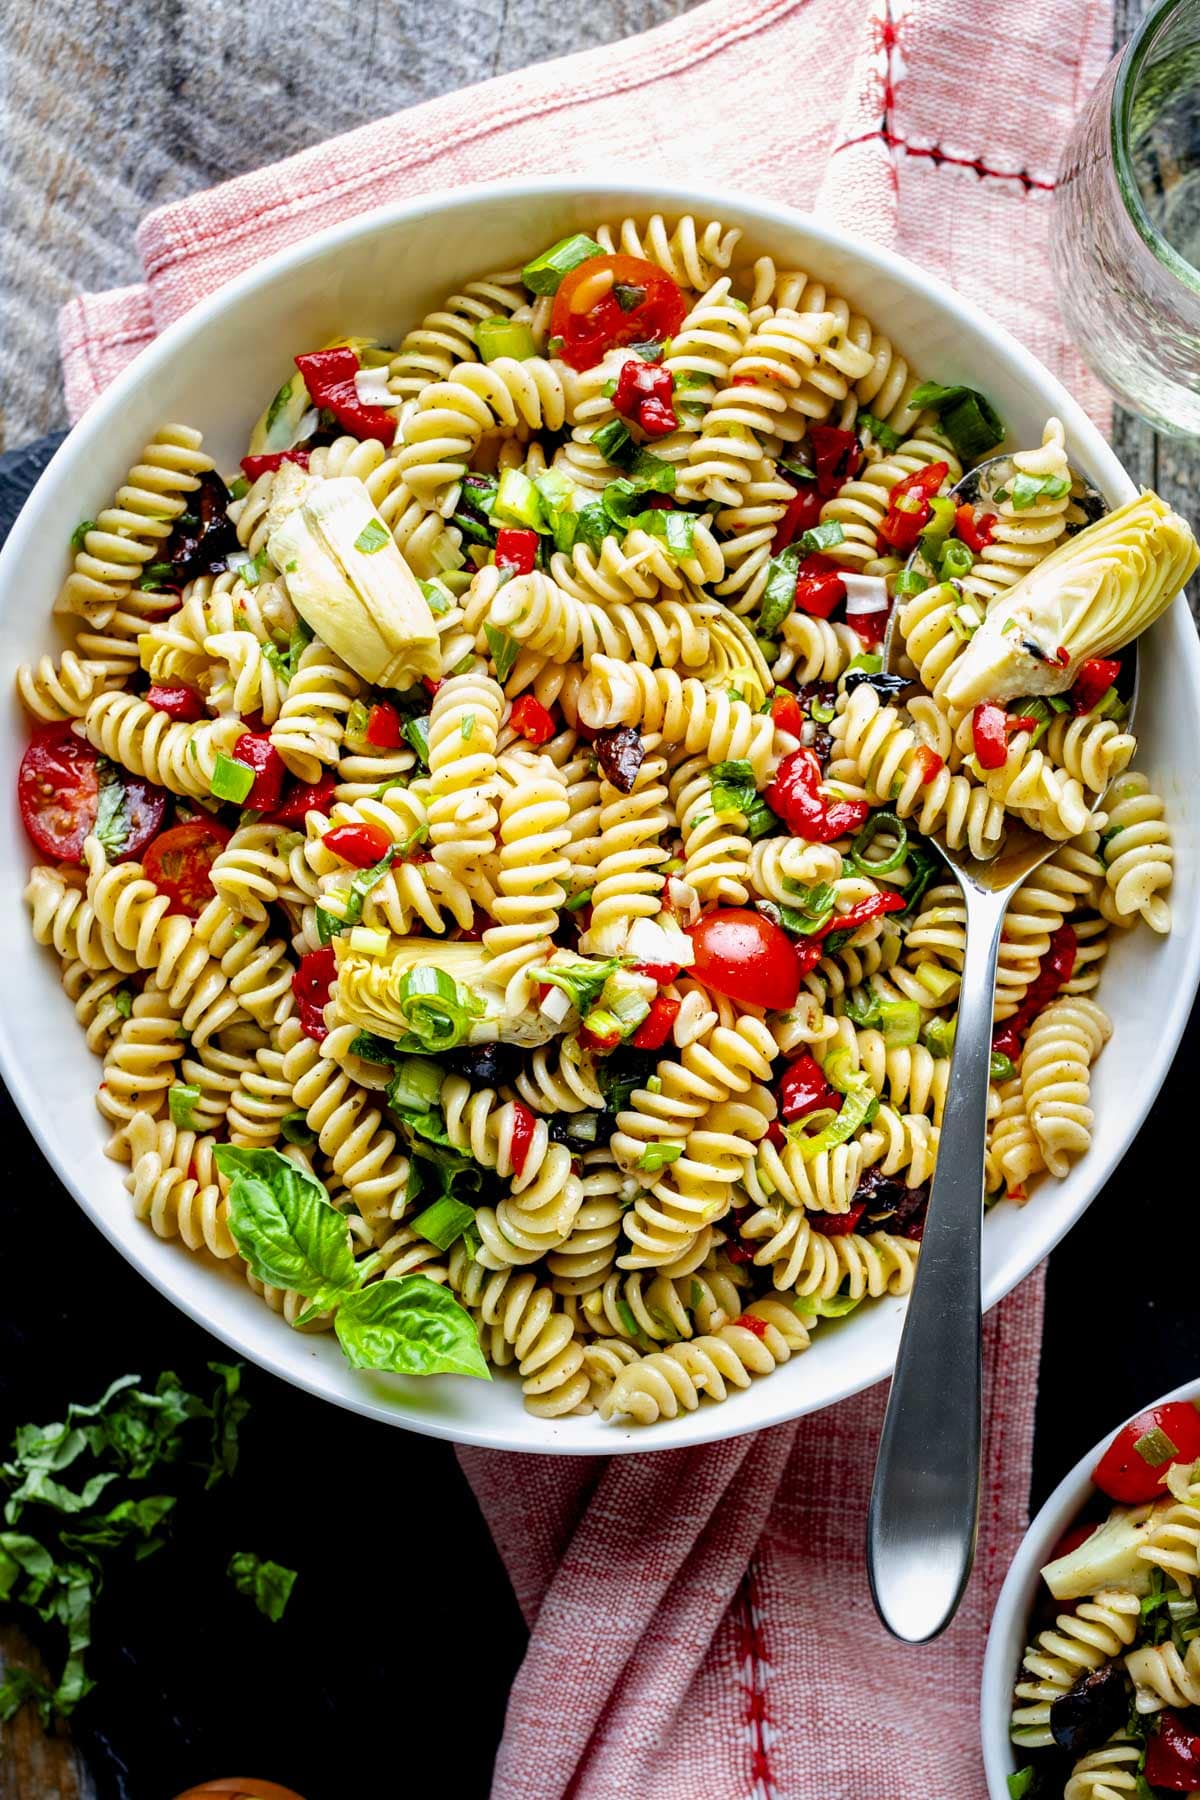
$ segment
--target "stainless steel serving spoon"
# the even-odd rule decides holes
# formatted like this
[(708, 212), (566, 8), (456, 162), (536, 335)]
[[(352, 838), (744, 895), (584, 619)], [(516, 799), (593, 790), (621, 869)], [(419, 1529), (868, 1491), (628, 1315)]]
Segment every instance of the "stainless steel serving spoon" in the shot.
[[(949, 1082), (923, 1238), (880, 1442), (868, 1516), (867, 1567), (876, 1610), (892, 1634), (911, 1643), (925, 1642), (945, 1629), (957, 1610), (972, 1567), (978, 1519), (981, 1433), (981, 1247), (986, 1129), (995, 982), (1003, 919), (1016, 887), (1059, 846), (1015, 822), (1009, 825), (997, 855), (986, 863), (948, 846), (940, 832), (930, 840), (960, 882), (966, 909), (965, 948)], [(1003, 455), (978, 466), (951, 491), (957, 500), (972, 500), (1001, 484), (1011, 461)], [(895, 607), (885, 637), (882, 667), (894, 676), (907, 673)], [(1085, 487), (1081, 504), (1096, 519), (1109, 510), (1099, 492)]]

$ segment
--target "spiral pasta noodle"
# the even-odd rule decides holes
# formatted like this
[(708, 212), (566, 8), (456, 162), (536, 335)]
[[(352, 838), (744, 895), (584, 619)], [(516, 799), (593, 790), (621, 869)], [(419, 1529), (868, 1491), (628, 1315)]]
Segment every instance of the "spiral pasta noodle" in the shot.
[(1014, 1708), (1012, 1741), (1028, 1748), (1048, 1747), (1053, 1741), (1049, 1724), (1051, 1703), (1072, 1687), (1079, 1676), (1112, 1660), (1133, 1642), (1140, 1620), (1140, 1603), (1136, 1595), (1109, 1588), (1079, 1605), (1075, 1612), (1060, 1614), (1053, 1629), (1044, 1630), (1025, 1655), (1023, 1666), (1025, 1678), (1016, 1684), (1016, 1700), (1027, 1703)]

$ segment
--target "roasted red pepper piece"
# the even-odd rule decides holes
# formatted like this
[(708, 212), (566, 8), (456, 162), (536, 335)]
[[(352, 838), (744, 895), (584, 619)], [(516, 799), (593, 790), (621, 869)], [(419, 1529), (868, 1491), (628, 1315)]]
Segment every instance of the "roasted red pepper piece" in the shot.
[(528, 742), (535, 745), (546, 744), (555, 734), (555, 722), (552, 714), (532, 694), (522, 694), (513, 705), (509, 721), (513, 729)]
[(921, 773), (922, 785), (928, 785), (940, 774), (945, 765), (942, 756), (927, 745), (918, 745), (915, 754)]
[(665, 985), (675, 980), (681, 972), (682, 964), (657, 964), (641, 962), (631, 964), (632, 972), (648, 977), (661, 985)]
[(293, 977), (292, 987), (297, 1003), (301, 1029), (311, 1038), (319, 1042), (328, 1035), (323, 1016), (324, 1010), (330, 998), (330, 990), (336, 975), (336, 961), (334, 948), (330, 945), (307, 953), (302, 957)]
[(969, 502), (956, 506), (955, 519), (955, 533), (976, 555), (993, 541), (993, 533), (997, 520), (997, 514), (985, 512), (979, 514)]
[(384, 407), (361, 403), (354, 380), (360, 365), (356, 352), (348, 346), (339, 346), (297, 356), (294, 360), (303, 377), (314, 405), (330, 412), (346, 432), (359, 439), (376, 439), (388, 446), (394, 441), (397, 419)]
[(306, 471), (309, 464), (309, 451), (302, 449), (295, 449), (247, 456), (241, 459), (241, 468), (248, 481), (253, 482), (266, 472), (275, 472), (284, 462), (293, 462)]
[(162, 712), (175, 721), (196, 722), (204, 716), (204, 703), (201, 697), (194, 689), (182, 684), (152, 684), (146, 694), (146, 701), (156, 710)]
[(1039, 962), (1039, 971), (1017, 1011), (993, 1033), (993, 1048), (1015, 1060), (1020, 1054), (1022, 1038), (1034, 1019), (1072, 977), (1077, 953), (1077, 938), (1072, 926), (1064, 924), (1051, 935), (1049, 949)]
[(1002, 708), (994, 703), (984, 702), (975, 706), (972, 717), (972, 735), (975, 755), (981, 769), (990, 771), (1004, 767), (1008, 754), (1007, 729), (1007, 716)]
[(246, 732), (239, 738), (232, 752), (232, 758), (254, 771), (254, 782), (243, 803), (246, 808), (263, 813), (274, 813), (280, 804), (286, 767), (268, 733)]
[(879, 528), (879, 537), (896, 551), (907, 552), (913, 549), (921, 532), (931, 516), (930, 498), (938, 492), (949, 471), (948, 463), (940, 461), (925, 466), (901, 480), (890, 492), (887, 512)]
[(784, 757), (765, 796), (768, 804), (787, 824), (792, 834), (814, 842), (830, 843), (841, 836), (857, 832), (865, 822), (870, 810), (867, 802), (831, 800), (820, 794), (821, 766), (813, 750), (802, 748)]
[(1087, 713), (1096, 705), (1117, 679), (1121, 668), (1119, 659), (1092, 658), (1084, 661), (1081, 665), (1070, 694), (1073, 711), (1077, 714)]
[(846, 600), (846, 588), (840, 572), (831, 561), (818, 553), (812, 553), (801, 562), (798, 569), (795, 596), (795, 608), (811, 616), (827, 620), (839, 604)]
[(336, 779), (333, 772), (329, 771), (315, 784), (297, 784), (291, 787), (272, 815), (273, 823), (303, 825), (308, 812), (314, 809), (327, 814), (334, 803)]
[(818, 524), (823, 501), (815, 481), (805, 481), (798, 487), (783, 516), (778, 523), (772, 543), (772, 555), (777, 555), (800, 535)]
[(513, 1105), (513, 1115), (509, 1154), (514, 1175), (519, 1178), (524, 1172), (536, 1125), (535, 1115), (522, 1101), (515, 1101)]
[(497, 568), (506, 569), (518, 575), (531, 574), (536, 564), (538, 534), (530, 528), (503, 527), (498, 530), (495, 554), (495, 564)]
[(384, 827), (373, 822), (365, 821), (361, 823), (338, 826), (323, 834), (321, 842), (332, 854), (360, 869), (370, 868), (382, 860), (392, 848), (392, 840)]
[(817, 423), (809, 428), (807, 440), (811, 448), (816, 476), (816, 486), (822, 498), (829, 498), (836, 494), (845, 482), (857, 474), (863, 459), (862, 446), (852, 431)]
[(635, 355), (626, 360), (619, 372), (613, 399), (614, 410), (641, 430), (648, 438), (664, 437), (678, 428), (678, 419), (673, 407), (674, 382), (671, 371), (663, 366), (646, 362)]
[(652, 1003), (650, 1011), (630, 1040), (632, 1047), (639, 1049), (661, 1049), (668, 1039), (681, 1006), (680, 1000), (659, 994)]
[(402, 723), (396, 709), (386, 702), (379, 702), (370, 707), (364, 736), (368, 743), (377, 748), (399, 748), (404, 741)]
[(840, 1109), (841, 1097), (829, 1086), (822, 1068), (810, 1054), (805, 1053), (789, 1064), (780, 1079), (777, 1095), (782, 1120), (789, 1123), (819, 1108), (834, 1105)]
[(797, 695), (778, 689), (772, 697), (771, 712), (773, 721), (776, 727), (797, 738), (802, 736), (805, 720)]
[(842, 913), (835, 913), (828, 921), (800, 939), (795, 946), (801, 975), (809, 973), (820, 961), (825, 952), (824, 940), (835, 932), (852, 931), (870, 920), (890, 912), (903, 910), (906, 903), (902, 895), (891, 889), (871, 895)]
[(622, 1040), (619, 1032), (597, 1033), (583, 1025), (578, 1033), (580, 1043), (586, 1048), (598, 1053), (604, 1054), (613, 1050)]
[(1159, 1715), (1157, 1731), (1148, 1739), (1144, 1772), (1146, 1783), (1153, 1789), (1164, 1789), (1170, 1792), (1188, 1793), (1200, 1786), (1200, 1735), (1186, 1730), (1174, 1712), (1166, 1710)]
[(829, 1236), (849, 1235), (853, 1233), (866, 1210), (866, 1201), (853, 1204), (845, 1214), (834, 1214), (817, 1211), (806, 1211), (806, 1219), (811, 1228), (822, 1235)]
[(766, 1339), (768, 1327), (768, 1322), (758, 1316), (747, 1313), (743, 1313), (733, 1320), (732, 1324), (747, 1330), (760, 1340)]

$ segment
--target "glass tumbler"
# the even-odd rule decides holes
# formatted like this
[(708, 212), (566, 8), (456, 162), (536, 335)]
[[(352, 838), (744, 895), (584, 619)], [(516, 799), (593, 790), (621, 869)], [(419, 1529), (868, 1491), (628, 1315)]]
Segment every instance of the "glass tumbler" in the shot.
[(1060, 306), (1080, 353), (1117, 398), (1160, 429), (1178, 435), (1200, 432), (1200, 0), (1161, 0), (1111, 65), (1076, 123), (1066, 148), (1053, 203), (1051, 253)]

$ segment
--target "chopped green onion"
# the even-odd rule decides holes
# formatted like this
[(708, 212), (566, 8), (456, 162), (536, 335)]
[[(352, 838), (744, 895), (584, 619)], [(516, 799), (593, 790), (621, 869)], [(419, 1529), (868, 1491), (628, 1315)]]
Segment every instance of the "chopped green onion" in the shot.
[(833, 703), (817, 700), (810, 702), (808, 710), (810, 719), (819, 724), (830, 724), (836, 716), (836, 707)]
[(179, 1130), (196, 1130), (194, 1111), (201, 1098), (201, 1088), (195, 1084), (176, 1084), (169, 1089), (168, 1094), (169, 1113), (172, 1124)]
[(216, 757), (212, 776), (210, 780), (210, 792), (215, 798), (240, 804), (244, 802), (254, 785), (255, 775), (252, 768), (219, 751)]
[(491, 516), (495, 520), (544, 533), (548, 532), (540, 495), (532, 480), (519, 469), (507, 469), (501, 474)]
[(120, 986), (112, 994), (112, 1000), (118, 1016), (125, 1018), (131, 1017), (132, 1013), (133, 995), (131, 990), (124, 986)]
[(536, 346), (529, 326), (501, 316), (493, 316), (480, 321), (475, 328), (475, 339), (482, 363), (490, 363), (501, 357), (524, 361), (537, 355)]
[(429, 607), (435, 617), (443, 615), (452, 609), (454, 602), (453, 597), (435, 580), (420, 580), (419, 585)]
[(647, 1145), (636, 1165), (638, 1169), (648, 1173), (655, 1173), (682, 1156), (683, 1148), (682, 1144), (657, 1141)]
[(469, 712), (462, 718), (460, 729), (460, 736), (463, 741), (469, 741), (473, 735), (475, 726), (475, 716), (474, 712)]
[(1108, 689), (1092, 710), (1095, 717), (1111, 719), (1115, 722), (1124, 722), (1128, 713), (1128, 704), (1120, 699), (1115, 686)]
[(1134, 1450), (1149, 1467), (1157, 1468), (1177, 1457), (1179, 1453), (1178, 1447), (1160, 1427), (1156, 1426), (1135, 1442)]
[[(907, 828), (897, 815), (884, 809), (871, 814), (852, 842), (849, 853), (849, 859), (854, 867), (864, 874), (873, 877), (891, 873), (903, 864), (908, 846)], [(883, 859), (868, 859), (865, 852), (883, 827), (894, 833), (897, 841), (892, 851)]]
[(870, 674), (879, 674), (882, 669), (882, 656), (876, 652), (857, 654), (847, 666), (846, 674), (857, 670)]
[(868, 411), (859, 411), (856, 423), (868, 431), (884, 452), (889, 454), (898, 448), (901, 441), (901, 435), (884, 422)]
[(1008, 1775), (1006, 1781), (1010, 1800), (1025, 1800), (1035, 1779), (1036, 1771), (1034, 1765), (1029, 1765)]
[(69, 542), (71, 548), (77, 551), (84, 549), (87, 534), (96, 529), (96, 521), (89, 519), (85, 519), (78, 524), (71, 534)]
[(591, 901), (594, 890), (593, 888), (586, 888), (571, 896), (565, 903), (565, 910), (571, 912), (579, 910)]
[(440, 1098), (444, 1072), (437, 1063), (427, 1058), (408, 1055), (395, 1064), (395, 1076), (389, 1087), (389, 1101), (393, 1106), (423, 1112), (430, 1110), (437, 1105)]
[(951, 1055), (955, 1037), (956, 1020), (936, 1017), (926, 1023), (922, 1035), (925, 1046), (935, 1058), (944, 1058)]
[(1012, 1079), (1016, 1073), (1015, 1066), (1007, 1055), (1002, 1052), (992, 1051), (990, 1056), (989, 1077), (991, 1081), (999, 1083)]
[(945, 542), (940, 559), (940, 573), (943, 580), (959, 580), (969, 573), (975, 562), (974, 555), (966, 544), (956, 539)]
[(922, 963), (917, 971), (917, 980), (932, 994), (935, 1004), (941, 1004), (949, 992), (960, 985), (961, 977), (958, 972), (944, 968), (934, 963)]
[(474, 1209), (449, 1195), (445, 1195), (412, 1219), (412, 1229), (422, 1238), (443, 1252), (450, 1249), (467, 1227), (473, 1224), (475, 1216)]
[(375, 554), (391, 542), (391, 537), (385, 525), (376, 519), (370, 519), (354, 541), (354, 548), (364, 554)]
[(655, 1075), (648, 1078), (645, 1083), (646, 1091), (653, 1093), (661, 1093), (663, 1084), (661, 1077)]
[(429, 731), (430, 715), (426, 714), (406, 720), (403, 727), (403, 733), (422, 764), (427, 768), (429, 757)]
[(633, 1312), (627, 1301), (619, 1299), (616, 1304), (616, 1310), (624, 1330), (631, 1336), (635, 1337), (640, 1335), (640, 1328)]
[(827, 1298), (813, 1295), (798, 1296), (793, 1299), (793, 1308), (799, 1317), (806, 1319), (815, 1317), (836, 1318), (845, 1316), (854, 1310), (865, 1296), (852, 1296), (838, 1293)]
[(231, 483), (229, 489), (231, 500), (236, 501), (243, 499), (249, 491), (250, 484), (246, 476), (240, 476)]
[(471, 1019), (483, 1015), (484, 1003), (442, 970), (432, 965), (423, 965), (407, 971), (397, 989), (396, 997), (410, 1036), (399, 1040), (401, 1047), (435, 1054), (456, 1048), (468, 1037)]
[(845, 1015), (859, 1029), (872, 1029), (878, 1027), (881, 1017), (881, 1002), (879, 996), (872, 990), (868, 990), (860, 997), (852, 996), (845, 1002)]
[(620, 958), (613, 957), (603, 961), (593, 960), (582, 956), (574, 957), (564, 951), (562, 961), (553, 961), (535, 966), (530, 972), (534, 980), (552, 985), (563, 991), (581, 1015), (588, 1013), (611, 977), (621, 970)]
[(931, 584), (930, 578), (915, 568), (901, 570), (896, 576), (894, 584), (895, 592), (899, 598), (917, 594), (927, 589)]
[(881, 1001), (879, 1011), (886, 1049), (904, 1048), (917, 1043), (919, 1037), (922, 1014), (918, 1002), (903, 1000), (899, 1001)]
[(921, 553), (929, 564), (936, 568), (943, 547), (955, 525), (955, 501), (948, 496), (932, 495), (928, 502), (931, 511), (930, 520), (921, 533), (919, 543)]
[(529, 290), (538, 295), (550, 295), (556, 292), (564, 276), (584, 261), (604, 254), (602, 247), (586, 234), (579, 233), (561, 240), (526, 264), (522, 271), (522, 281)]

